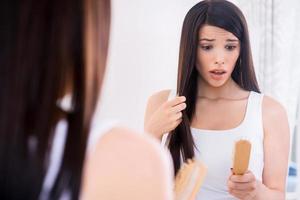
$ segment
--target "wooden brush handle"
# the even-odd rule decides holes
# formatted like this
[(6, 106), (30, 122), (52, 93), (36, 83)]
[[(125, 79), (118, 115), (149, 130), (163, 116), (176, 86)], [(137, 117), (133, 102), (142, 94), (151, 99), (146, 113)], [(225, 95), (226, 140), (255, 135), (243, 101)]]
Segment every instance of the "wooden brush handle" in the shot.
[(251, 150), (251, 143), (247, 140), (239, 140), (235, 145), (235, 149), (233, 161), (233, 173), (236, 175), (243, 175), (248, 169), (249, 162)]

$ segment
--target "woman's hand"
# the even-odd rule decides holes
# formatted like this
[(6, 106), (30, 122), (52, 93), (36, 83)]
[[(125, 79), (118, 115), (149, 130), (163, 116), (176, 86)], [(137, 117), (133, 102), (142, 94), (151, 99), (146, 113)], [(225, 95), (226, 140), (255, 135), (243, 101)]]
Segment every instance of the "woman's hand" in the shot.
[(237, 175), (231, 174), (231, 175), (228, 180), (228, 190), (230, 194), (239, 199), (244, 200), (250, 200), (255, 199), (256, 196), (258, 191), (258, 183), (254, 175), (251, 171), (247, 171), (244, 175)]
[(185, 100), (187, 99), (183, 96), (179, 96), (181, 97), (176, 97), (173, 99), (165, 102), (161, 105), (158, 108), (150, 117), (148, 121), (145, 122), (145, 131), (150, 133), (154, 135), (156, 137), (161, 139), (163, 134), (169, 132), (173, 130), (181, 123), (182, 119), (182, 112), (186, 107)]

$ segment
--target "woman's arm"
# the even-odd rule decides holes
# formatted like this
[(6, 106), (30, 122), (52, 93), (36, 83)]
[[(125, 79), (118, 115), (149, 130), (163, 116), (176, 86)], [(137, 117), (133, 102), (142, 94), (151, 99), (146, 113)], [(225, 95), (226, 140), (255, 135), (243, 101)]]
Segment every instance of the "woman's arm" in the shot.
[(145, 135), (133, 133), (129, 130), (121, 128), (115, 128), (108, 133), (104, 135), (97, 145), (95, 151), (89, 155), (86, 162), (83, 186), (82, 191), (82, 199), (86, 199), (91, 200), (95, 199), (122, 200), (138, 200), (142, 199), (147, 200), (168, 200), (173, 198), (173, 173), (171, 165), (170, 157), (165, 150), (160, 147), (153, 139)]
[(285, 195), (286, 181), (288, 166), (290, 143), (289, 126), (286, 112), (282, 105), (281, 105), (270, 97), (264, 97), (263, 104), (263, 113), (264, 135), (264, 161), (263, 182), (258, 185), (259, 191), (256, 199), (273, 199), (275, 200), (280, 199), (285, 200)]
[(254, 174), (250, 171), (243, 175), (232, 175), (229, 177), (228, 184), (229, 193), (240, 199), (247, 200), (285, 200), (285, 187), (287, 173), (289, 154), (289, 144), (290, 142), (288, 122), (286, 113), (283, 107), (279, 103), (268, 97), (264, 97), (263, 102), (263, 115), (264, 137), (264, 166), (262, 182), (256, 180)]

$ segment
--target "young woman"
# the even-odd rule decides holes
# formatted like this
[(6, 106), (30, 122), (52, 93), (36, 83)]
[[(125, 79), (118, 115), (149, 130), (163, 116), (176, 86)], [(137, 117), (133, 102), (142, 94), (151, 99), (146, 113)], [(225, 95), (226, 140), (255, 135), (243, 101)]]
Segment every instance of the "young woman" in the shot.
[[(0, 6), (1, 21), (0, 36), (1, 41), (0, 56), (0, 190), (0, 199), (6, 200), (23, 199), (78, 199), (81, 195), (81, 199), (137, 199), (158, 199), (163, 200), (172, 198), (171, 179), (166, 152), (162, 152), (158, 145), (149, 139), (124, 128), (116, 127), (95, 128), (90, 125), (104, 73), (108, 44), (110, 17), (110, 0), (32, 0), (28, 1), (14, 0), (3, 0)], [(90, 142), (94, 146), (86, 144), (91, 132), (96, 140)]]
[[(289, 148), (289, 130), (286, 112), (282, 106), (275, 100), (260, 93), (255, 75), (251, 53), (247, 27), (245, 19), (241, 11), (230, 2), (222, 0), (206, 0), (200, 2), (190, 9), (186, 16), (183, 24), (180, 47), (177, 90), (177, 96), (170, 90), (162, 91), (152, 95), (149, 99), (145, 116), (145, 130), (161, 140), (167, 136), (167, 145), (172, 155), (176, 175), (182, 162), (189, 158), (195, 157), (205, 163), (209, 169), (203, 185), (197, 196), (198, 200), (207, 199), (211, 200), (218, 199), (285, 199), (285, 185), (287, 172)], [(248, 173), (241, 176), (234, 175), (231, 171), (232, 163), (232, 153), (235, 142), (241, 139), (248, 139), (252, 144), (252, 149)]]

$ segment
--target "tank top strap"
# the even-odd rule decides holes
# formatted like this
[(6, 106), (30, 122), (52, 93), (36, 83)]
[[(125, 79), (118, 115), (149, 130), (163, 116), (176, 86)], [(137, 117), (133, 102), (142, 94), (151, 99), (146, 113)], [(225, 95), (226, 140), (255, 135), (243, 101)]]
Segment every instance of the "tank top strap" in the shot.
[(252, 91), (251, 90), (250, 95), (248, 101), (246, 113), (245, 118), (245, 122), (247, 127), (253, 127), (258, 128), (255, 130), (261, 130), (260, 133), (261, 136), (263, 136), (263, 127), (262, 112), (262, 108), (263, 94)]

